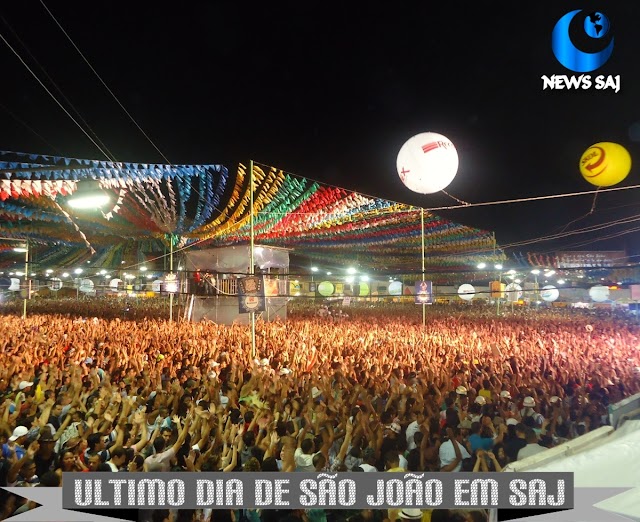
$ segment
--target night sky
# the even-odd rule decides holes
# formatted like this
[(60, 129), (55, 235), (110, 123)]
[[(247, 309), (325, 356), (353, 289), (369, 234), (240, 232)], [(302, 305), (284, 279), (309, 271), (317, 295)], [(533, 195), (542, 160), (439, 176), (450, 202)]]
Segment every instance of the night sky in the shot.
[[(244, 2), (44, 2), (115, 95), (172, 163), (223, 163), (231, 171), (251, 159), (306, 177), (376, 196), (430, 208), (456, 203), (445, 194), (417, 195), (404, 187), (395, 172), (396, 154), (408, 137), (427, 130), (444, 134), (455, 143), (460, 157), (460, 170), (446, 192), (464, 201), (477, 202), (594, 190), (577, 170), (580, 156), (589, 145), (601, 141), (619, 142), (629, 150), (636, 164), (622, 186), (639, 185), (640, 139), (640, 69), (638, 65), (640, 3), (629, 1), (590, 2), (544, 1), (516, 5), (512, 2), (296, 3), (261, 3), (249, 8)], [(0, 4), (0, 32), (69, 111), (80, 116), (117, 160), (139, 162), (164, 162), (84, 62), (39, 1), (27, 0)], [(3, 79), (0, 89), (0, 149), (98, 159), (106, 159), (36, 81), (6, 44), (0, 41)], [(437, 212), (449, 220), (496, 232), (498, 243), (505, 246), (551, 234), (562, 229), (573, 230), (637, 214), (637, 189), (598, 195), (593, 215), (580, 220), (592, 207), (593, 196), (520, 204)], [(610, 19), (615, 45), (610, 61), (590, 75), (621, 75), (622, 91), (543, 91), (541, 75), (576, 74), (564, 68), (551, 53), (551, 32), (558, 18), (570, 10), (602, 11)], [(548, 252), (557, 249), (627, 249), (630, 254), (640, 254), (639, 233), (593, 241), (637, 226), (633, 223), (596, 232), (514, 247), (506, 252)]]

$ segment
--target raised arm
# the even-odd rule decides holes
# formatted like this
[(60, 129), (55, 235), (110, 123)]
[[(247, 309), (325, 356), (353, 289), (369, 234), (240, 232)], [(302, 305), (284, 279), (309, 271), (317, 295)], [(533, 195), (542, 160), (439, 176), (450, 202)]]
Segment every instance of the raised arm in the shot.
[(179, 434), (178, 438), (172, 448), (175, 453), (177, 453), (182, 445), (183, 445), (186, 439), (191, 422), (191, 416), (192, 415), (188, 414), (184, 422), (182, 429)]

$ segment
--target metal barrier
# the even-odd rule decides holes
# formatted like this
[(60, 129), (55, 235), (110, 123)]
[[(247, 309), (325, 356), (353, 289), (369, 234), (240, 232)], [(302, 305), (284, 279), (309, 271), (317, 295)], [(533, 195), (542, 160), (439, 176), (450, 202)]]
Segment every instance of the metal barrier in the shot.
[(610, 425), (617, 429), (621, 421), (627, 420), (635, 418), (640, 418), (640, 394), (635, 395), (627, 398), (615, 404), (609, 406), (609, 413)]

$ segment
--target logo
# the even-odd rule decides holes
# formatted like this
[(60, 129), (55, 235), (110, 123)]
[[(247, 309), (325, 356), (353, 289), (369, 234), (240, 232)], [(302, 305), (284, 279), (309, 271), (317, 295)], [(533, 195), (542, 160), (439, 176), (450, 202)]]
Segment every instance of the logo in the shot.
[(440, 140), (436, 141), (432, 141), (422, 146), (423, 153), (427, 153), (433, 150), (440, 148), (448, 149), (453, 148), (453, 144), (450, 142)]
[(593, 88), (597, 90), (610, 89), (618, 93), (620, 89), (620, 75), (599, 75), (595, 77), (583, 73), (590, 73), (602, 67), (611, 57), (614, 47), (614, 40), (611, 30), (611, 24), (608, 17), (602, 12), (589, 12), (579, 9), (568, 12), (557, 21), (552, 32), (552, 50), (555, 57), (561, 65), (573, 72), (582, 74), (576, 75), (542, 75), (543, 89), (559, 90), (563, 89), (567, 90), (576, 89), (587, 90)]
[(588, 150), (586, 151), (581, 160), (581, 166), (587, 170), (588, 174), (583, 174), (587, 177), (594, 177), (600, 175), (607, 167), (605, 163), (606, 151), (601, 147), (597, 146), (593, 146)]
[(575, 72), (582, 73), (591, 72), (603, 66), (610, 59), (614, 46), (614, 40), (611, 36), (608, 43), (601, 50), (594, 52), (587, 52), (578, 48), (573, 41), (571, 35), (572, 21), (578, 22), (583, 18), (581, 26), (583, 33), (590, 41), (584, 42), (585, 46), (593, 43), (600, 44), (606, 41), (610, 31), (610, 21), (604, 14), (597, 12), (578, 17), (582, 10), (574, 10), (564, 15), (556, 24), (552, 33), (552, 49), (556, 58), (564, 67)]

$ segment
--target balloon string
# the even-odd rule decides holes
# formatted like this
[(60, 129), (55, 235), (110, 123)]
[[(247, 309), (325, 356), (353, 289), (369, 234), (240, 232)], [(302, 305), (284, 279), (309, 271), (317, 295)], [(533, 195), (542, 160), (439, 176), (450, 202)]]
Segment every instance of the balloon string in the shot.
[(462, 200), (461, 200), (445, 191), (446, 190), (442, 190), (443, 193), (462, 205), (467, 206), (471, 204), (467, 202)]
[(452, 206), (445, 206), (425, 208), (425, 210), (431, 211), (448, 210), (454, 210), (460, 208), (471, 207), (488, 206), (538, 201), (552, 199), (581, 196), (592, 194), (599, 192), (603, 193), (616, 191), (627, 190), (640, 189), (640, 185), (631, 185), (633, 186), (619, 187), (613, 187), (604, 189), (600, 188), (596, 190), (558, 194), (504, 200), (488, 202), (470, 203), (466, 205)]
[(599, 191), (601, 187), (598, 187), (598, 189), (594, 195), (594, 200), (593, 198), (592, 206), (589, 212), (589, 215), (593, 213), (595, 209), (598, 192)]
[(560, 233), (564, 232), (573, 224), (593, 214), (596, 205), (597, 197), (599, 192), (602, 187), (598, 187), (594, 195), (591, 208), (589, 212), (571, 221), (564, 226), (560, 229)]

